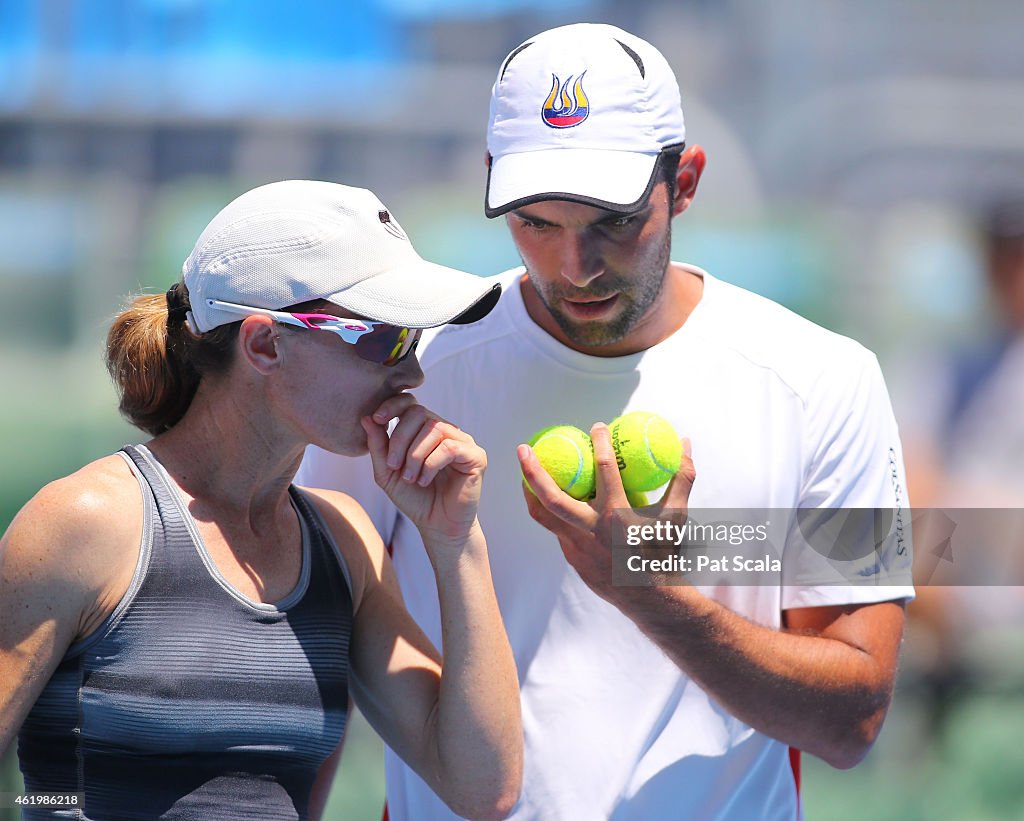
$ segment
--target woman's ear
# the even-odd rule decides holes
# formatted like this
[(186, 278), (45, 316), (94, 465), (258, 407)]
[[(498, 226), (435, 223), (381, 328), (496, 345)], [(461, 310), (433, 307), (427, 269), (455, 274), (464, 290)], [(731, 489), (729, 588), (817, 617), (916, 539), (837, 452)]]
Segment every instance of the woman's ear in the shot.
[(260, 374), (268, 375), (279, 367), (282, 359), (278, 344), (280, 332), (271, 318), (263, 316), (250, 316), (243, 319), (239, 332), (239, 343), (242, 355)]

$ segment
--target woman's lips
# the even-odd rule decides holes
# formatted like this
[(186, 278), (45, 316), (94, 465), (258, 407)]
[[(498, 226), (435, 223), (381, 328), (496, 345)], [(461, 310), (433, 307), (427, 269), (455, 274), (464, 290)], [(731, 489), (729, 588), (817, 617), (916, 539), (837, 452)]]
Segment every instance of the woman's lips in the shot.
[(582, 320), (589, 320), (600, 319), (611, 313), (619, 298), (619, 293), (611, 296), (594, 300), (573, 300), (566, 297), (561, 300), (567, 314), (574, 318)]

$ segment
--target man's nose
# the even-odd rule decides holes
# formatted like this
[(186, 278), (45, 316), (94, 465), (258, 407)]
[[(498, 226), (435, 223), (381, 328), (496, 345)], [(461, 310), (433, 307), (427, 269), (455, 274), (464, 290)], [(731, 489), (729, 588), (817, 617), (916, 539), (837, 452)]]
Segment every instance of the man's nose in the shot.
[(582, 232), (564, 231), (564, 235), (561, 252), (561, 275), (575, 286), (582, 289), (601, 275), (604, 271), (603, 263), (592, 242), (587, 242)]

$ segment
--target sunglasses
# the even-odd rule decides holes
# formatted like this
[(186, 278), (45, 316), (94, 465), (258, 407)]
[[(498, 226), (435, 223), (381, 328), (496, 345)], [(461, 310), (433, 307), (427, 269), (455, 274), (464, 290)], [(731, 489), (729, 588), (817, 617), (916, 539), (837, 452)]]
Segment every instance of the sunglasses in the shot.
[(413, 329), (391, 325), (386, 323), (359, 319), (343, 318), (327, 314), (286, 312), (240, 305), (208, 298), (205, 303), (211, 307), (245, 316), (253, 315), (266, 316), (278, 322), (296, 327), (333, 332), (345, 342), (354, 346), (355, 353), (364, 360), (388, 367), (395, 366), (413, 352), (422, 333), (422, 329)]

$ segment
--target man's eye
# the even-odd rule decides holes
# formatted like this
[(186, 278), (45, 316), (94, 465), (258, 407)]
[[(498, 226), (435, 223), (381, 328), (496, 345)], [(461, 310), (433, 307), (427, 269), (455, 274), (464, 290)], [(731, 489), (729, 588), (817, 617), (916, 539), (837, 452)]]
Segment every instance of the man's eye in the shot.
[(636, 221), (636, 217), (632, 215), (626, 215), (612, 220), (607, 223), (610, 227), (617, 228), (622, 228), (630, 226)]

